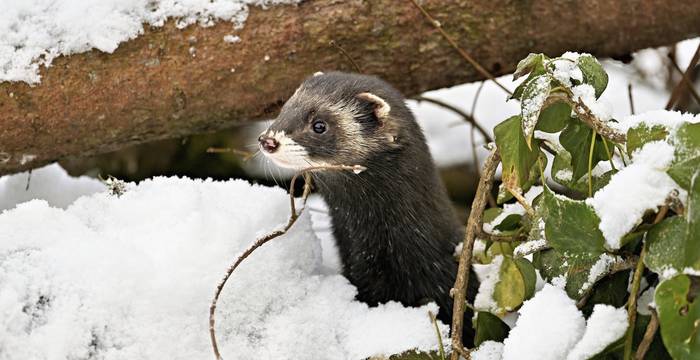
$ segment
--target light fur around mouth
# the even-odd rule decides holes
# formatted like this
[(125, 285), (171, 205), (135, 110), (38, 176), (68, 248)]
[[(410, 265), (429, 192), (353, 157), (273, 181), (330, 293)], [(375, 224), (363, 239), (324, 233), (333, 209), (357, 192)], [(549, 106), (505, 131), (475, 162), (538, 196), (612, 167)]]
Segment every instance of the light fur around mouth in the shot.
[(324, 162), (314, 161), (310, 159), (306, 148), (296, 142), (286, 135), (284, 131), (271, 131), (267, 130), (260, 135), (274, 138), (278, 144), (278, 149), (272, 153), (262, 150), (260, 151), (276, 165), (280, 167), (295, 170), (299, 170), (310, 167), (323, 166), (327, 166), (328, 164)]

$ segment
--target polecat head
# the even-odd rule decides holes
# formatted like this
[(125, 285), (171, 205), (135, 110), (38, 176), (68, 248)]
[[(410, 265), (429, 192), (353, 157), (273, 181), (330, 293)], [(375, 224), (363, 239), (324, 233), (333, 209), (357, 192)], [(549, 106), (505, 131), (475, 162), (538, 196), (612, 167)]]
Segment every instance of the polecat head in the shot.
[(404, 146), (409, 139), (403, 139), (407, 135), (417, 132), (422, 141), (422, 135), (400, 93), (388, 84), (376, 77), (336, 72), (323, 74), (319, 73), (306, 79), (285, 104), (276, 120), (259, 138), (260, 146), (263, 153), (279, 166), (296, 169), (312, 166), (335, 165), (364, 165), (370, 157), (382, 152), (395, 150)]

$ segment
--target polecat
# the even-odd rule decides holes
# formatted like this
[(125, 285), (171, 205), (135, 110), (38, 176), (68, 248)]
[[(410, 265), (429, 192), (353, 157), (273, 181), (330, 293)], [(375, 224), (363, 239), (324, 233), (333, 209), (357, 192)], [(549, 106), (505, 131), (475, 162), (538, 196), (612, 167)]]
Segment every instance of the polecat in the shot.
[[(453, 257), (455, 246), (462, 239), (463, 229), (454, 213), (443, 184), (437, 173), (423, 134), (399, 92), (390, 85), (376, 77), (336, 72), (314, 75), (305, 80), (283, 107), (277, 119), (258, 139), (262, 152), (279, 166), (296, 169), (312, 166), (335, 165), (362, 165), (367, 169), (359, 174), (333, 171), (313, 173), (316, 187), (327, 203), (332, 220), (333, 232), (338, 245), (344, 274), (358, 289), (358, 300), (374, 305), (394, 300), (411, 307), (433, 299), (440, 307), (439, 318), (447, 324), (451, 324), (452, 300), (449, 293), (454, 283), (457, 265)], [(471, 342), (471, 335), (464, 342)]]

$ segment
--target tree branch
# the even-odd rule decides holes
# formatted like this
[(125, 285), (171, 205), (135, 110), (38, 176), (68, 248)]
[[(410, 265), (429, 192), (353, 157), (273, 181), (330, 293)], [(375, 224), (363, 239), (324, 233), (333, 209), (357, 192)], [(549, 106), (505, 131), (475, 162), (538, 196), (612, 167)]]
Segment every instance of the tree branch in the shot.
[[(361, 65), (364, 72), (382, 77), (409, 97), (431, 90), (482, 79), (484, 75), (466, 63), (432, 26), (424, 25), (424, 17), (410, 1), (381, 0), (363, 1), (306, 0), (297, 5), (273, 6), (266, 10), (253, 7), (243, 29), (234, 29), (230, 23), (222, 22), (205, 28), (194, 25), (180, 30), (171, 19), (162, 27), (147, 27), (141, 36), (123, 43), (111, 54), (94, 51), (55, 58), (50, 69), (41, 68), (42, 82), (35, 86), (19, 83), (0, 82), (0, 174), (22, 171), (71, 156), (90, 156), (145, 142), (217, 130), (252, 121), (272, 118), (304, 77), (319, 71), (337, 70), (354, 71), (354, 67), (338, 49), (328, 45), (332, 39)], [(600, 57), (625, 55), (637, 49), (665, 45), (693, 36), (700, 32), (700, 9), (693, 0), (680, 0), (670, 7), (664, 0), (648, 0), (641, 6), (629, 6), (614, 0), (597, 0), (574, 2), (563, 0), (535, 0), (524, 3), (502, 0), (422, 0), (421, 5), (460, 48), (469, 50), (469, 55), (495, 76), (512, 72), (517, 62), (532, 51), (556, 55), (569, 51), (585, 51)], [(223, 42), (225, 35), (238, 35), (242, 41), (233, 44)], [(190, 48), (196, 49), (196, 56), (191, 56)]]

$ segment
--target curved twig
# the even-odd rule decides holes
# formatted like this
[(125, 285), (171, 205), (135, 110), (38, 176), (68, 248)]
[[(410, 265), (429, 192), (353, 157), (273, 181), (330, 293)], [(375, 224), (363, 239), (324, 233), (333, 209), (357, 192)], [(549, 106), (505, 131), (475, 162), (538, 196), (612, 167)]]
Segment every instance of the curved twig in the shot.
[(439, 100), (426, 97), (422, 96), (418, 96), (413, 99), (419, 101), (423, 101), (428, 102), (451, 111), (459, 115), (466, 121), (471, 124), (474, 128), (478, 130), (481, 135), (485, 138), (487, 143), (493, 142), (493, 140), (486, 130), (480, 125), (476, 121), (473, 116), (470, 115), (458, 108), (445, 102)]
[(310, 192), (310, 182), (306, 175), (312, 172), (327, 170), (332, 171), (351, 171), (359, 174), (367, 168), (359, 165), (350, 166), (344, 165), (330, 165), (328, 166), (314, 166), (303, 169), (293, 176), (291, 180), (290, 191), (290, 217), (283, 229), (276, 230), (258, 239), (240, 255), (232, 265), (227, 270), (223, 278), (218, 284), (210, 306), (209, 317), (209, 329), (210, 337), (214, 354), (217, 360), (223, 360), (218, 347), (215, 331), (215, 313), (219, 297), (227, 281), (238, 266), (258, 248), (273, 239), (285, 234), (294, 224), (301, 213), (301, 209), (298, 213), (295, 205), (294, 190), (295, 184), (297, 179), (300, 175), (305, 177), (306, 181), (302, 198), (304, 203)]

